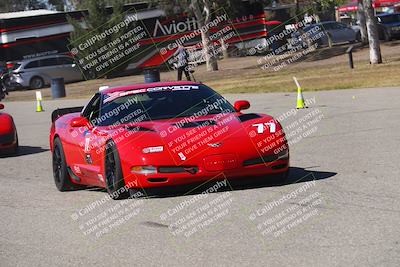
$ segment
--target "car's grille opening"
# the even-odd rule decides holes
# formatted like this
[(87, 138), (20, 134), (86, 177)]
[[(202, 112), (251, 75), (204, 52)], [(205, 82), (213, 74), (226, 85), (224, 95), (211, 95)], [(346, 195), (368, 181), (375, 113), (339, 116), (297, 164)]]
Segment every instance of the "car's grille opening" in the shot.
[(198, 167), (194, 166), (181, 166), (177, 167), (173, 166), (175, 167), (159, 167), (158, 170), (159, 173), (185, 173), (196, 174), (198, 171)]
[(247, 114), (243, 114), (239, 116), (238, 115), (238, 119), (242, 122), (248, 121), (253, 119), (260, 118), (261, 116), (257, 114), (253, 113), (249, 113)]
[(147, 181), (151, 183), (162, 183), (167, 181), (169, 179), (165, 178), (147, 178)]
[(243, 162), (243, 166), (248, 166), (266, 163), (270, 163), (279, 160), (284, 160), (288, 159), (289, 155), (287, 150), (285, 150), (277, 154), (267, 155), (267, 156), (250, 159)]

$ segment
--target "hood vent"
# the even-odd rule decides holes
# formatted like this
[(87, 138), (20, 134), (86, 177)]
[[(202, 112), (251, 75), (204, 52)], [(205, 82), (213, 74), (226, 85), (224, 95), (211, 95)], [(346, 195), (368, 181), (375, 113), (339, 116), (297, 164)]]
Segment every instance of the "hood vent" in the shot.
[(238, 117), (238, 118), (241, 122), (245, 122), (251, 120), (259, 118), (261, 118), (261, 116), (257, 114), (253, 113), (248, 113), (250, 114), (243, 114), (239, 116)]
[(217, 124), (216, 121), (212, 120), (206, 120), (202, 121), (197, 121), (182, 123), (177, 123), (173, 125), (177, 127), (180, 128), (188, 128), (201, 127), (212, 126)]
[(156, 131), (152, 129), (139, 126), (128, 126), (125, 128), (129, 131), (142, 132), (154, 132)]

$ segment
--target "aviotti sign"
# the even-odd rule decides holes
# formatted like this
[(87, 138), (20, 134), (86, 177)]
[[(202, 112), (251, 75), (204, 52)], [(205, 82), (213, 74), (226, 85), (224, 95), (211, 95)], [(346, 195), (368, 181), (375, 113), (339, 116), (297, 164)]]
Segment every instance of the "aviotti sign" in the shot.
[(165, 24), (161, 23), (159, 19), (157, 19), (154, 30), (153, 34), (153, 38), (154, 37), (162, 35), (169, 35), (191, 31), (197, 30), (198, 29), (198, 25), (196, 20), (194, 17), (190, 18), (189, 17), (185, 19), (187, 20), (177, 22), (173, 19), (170, 24)]

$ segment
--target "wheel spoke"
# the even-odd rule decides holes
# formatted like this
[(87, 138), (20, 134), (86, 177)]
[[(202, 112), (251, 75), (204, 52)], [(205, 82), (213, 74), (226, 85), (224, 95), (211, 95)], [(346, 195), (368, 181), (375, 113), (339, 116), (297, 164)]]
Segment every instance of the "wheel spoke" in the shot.
[(108, 186), (110, 190), (114, 190), (115, 188), (115, 184), (114, 179), (115, 181), (114, 164), (114, 157), (112, 152), (110, 151), (107, 152), (106, 161), (106, 177), (108, 184)]
[(57, 182), (61, 182), (60, 181), (62, 174), (62, 160), (60, 151), (58, 147), (56, 147), (54, 151), (53, 158), (53, 168), (54, 176)]

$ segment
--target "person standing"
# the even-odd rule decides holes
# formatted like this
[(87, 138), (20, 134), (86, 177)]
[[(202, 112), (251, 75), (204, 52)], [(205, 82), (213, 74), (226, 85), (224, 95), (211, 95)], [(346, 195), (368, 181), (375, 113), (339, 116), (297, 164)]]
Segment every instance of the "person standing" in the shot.
[(176, 52), (177, 57), (178, 81), (181, 81), (182, 79), (182, 72), (184, 72), (186, 77), (188, 81), (192, 81), (191, 80), (189, 72), (189, 57), (188, 53), (183, 45), (179, 45), (178, 49)]

